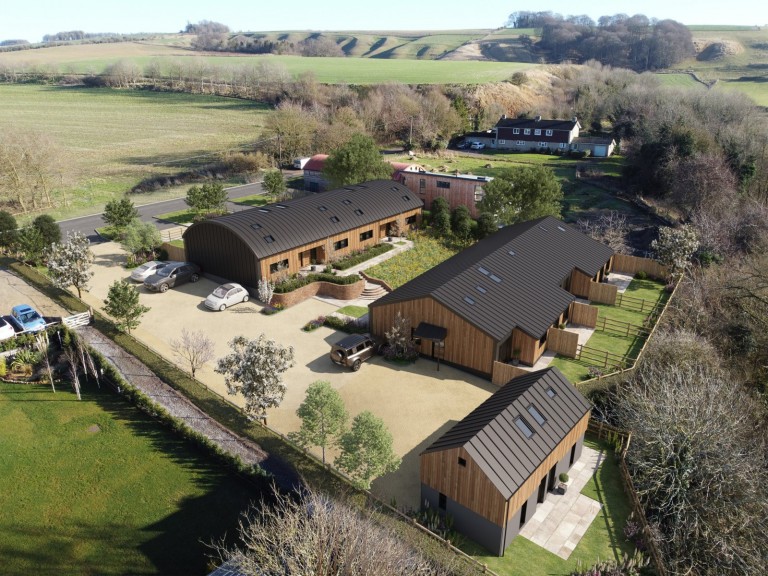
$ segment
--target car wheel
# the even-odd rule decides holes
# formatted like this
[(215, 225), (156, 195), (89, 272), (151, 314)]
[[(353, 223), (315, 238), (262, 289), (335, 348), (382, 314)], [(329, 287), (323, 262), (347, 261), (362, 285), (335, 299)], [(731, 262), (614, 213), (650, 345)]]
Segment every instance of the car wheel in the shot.
[(159, 291), (162, 293), (166, 293), (169, 288), (170, 287), (166, 284), (161, 284), (159, 288)]
[(249, 298), (249, 297), (247, 294), (243, 297), (242, 302), (248, 302)]
[(199, 275), (195, 273), (191, 275), (190, 280), (193, 283), (198, 281), (199, 279)]
[(226, 305), (225, 304), (221, 304), (219, 308), (219, 311), (224, 311), (226, 309)]
[(354, 361), (351, 368), (352, 368), (352, 371), (357, 371), (360, 369), (361, 365), (361, 361), (359, 359)]

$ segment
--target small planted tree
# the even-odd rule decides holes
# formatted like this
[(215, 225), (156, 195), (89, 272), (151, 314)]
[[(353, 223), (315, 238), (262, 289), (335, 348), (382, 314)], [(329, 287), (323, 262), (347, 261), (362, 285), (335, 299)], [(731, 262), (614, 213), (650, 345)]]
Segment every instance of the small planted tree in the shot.
[(135, 219), (139, 218), (139, 213), (131, 200), (127, 198), (117, 200), (113, 200), (107, 203), (103, 213), (102, 218), (106, 224), (113, 227), (117, 232), (121, 232)]
[(153, 259), (157, 251), (162, 244), (162, 240), (159, 230), (151, 223), (145, 223), (135, 218), (125, 230), (121, 244), (122, 248), (129, 253), (129, 262), (137, 264)]
[(381, 419), (374, 415), (369, 411), (365, 411), (354, 417), (350, 430), (342, 435), (340, 441), (341, 453), (335, 460), (335, 465), (341, 470), (348, 474), (359, 487), (369, 489), (374, 478), (384, 474), (396, 471), (400, 465), (401, 459), (394, 453), (392, 436)]
[(170, 340), (170, 346), (172, 351), (177, 358), (183, 363), (189, 366), (192, 378), (195, 378), (196, 371), (213, 359), (214, 353), (214, 344), (212, 340), (206, 336), (203, 331), (189, 331), (183, 327), (181, 334), (181, 338)]
[(458, 206), (452, 211), (450, 219), (451, 223), (451, 230), (456, 238), (464, 243), (470, 239), (472, 232), (472, 219), (469, 210), (466, 206), (461, 205)]
[(222, 213), (226, 211), (226, 202), (228, 198), (227, 193), (222, 184), (218, 183), (208, 183), (201, 186), (194, 186), (189, 189), (185, 201), (186, 203), (199, 214), (214, 213)]
[(41, 214), (34, 219), (32, 225), (35, 228), (40, 232), (45, 246), (47, 247), (53, 244), (61, 241), (61, 230), (59, 225), (52, 216), (45, 214)]
[(263, 181), (263, 187), (270, 196), (274, 199), (279, 197), (286, 192), (286, 184), (282, 173), (278, 170), (271, 170), (265, 173)]
[(258, 282), (257, 291), (259, 300), (268, 306), (271, 304), (271, 301), (274, 294), (275, 284), (269, 280), (261, 279)]
[(499, 230), (495, 219), (492, 214), (486, 213), (481, 213), (477, 221), (477, 226), (475, 230), (475, 235), (478, 240), (485, 238)]
[(17, 228), (18, 228), (17, 222), (14, 216), (8, 212), (0, 210), (0, 251), (8, 250), (11, 247), (16, 243)]
[(294, 364), (294, 351), (292, 346), (284, 347), (262, 334), (255, 340), (249, 340), (242, 336), (235, 337), (230, 343), (232, 353), (218, 360), (216, 372), (224, 375), (229, 394), (242, 394), (246, 402), (245, 410), (248, 415), (266, 420), (266, 410), (280, 405), (285, 395), (286, 387), (282, 381), (282, 374)]
[(151, 309), (139, 303), (139, 293), (136, 287), (124, 280), (117, 280), (110, 286), (107, 297), (104, 301), (105, 305), (105, 311), (114, 319), (119, 330), (129, 333), (134, 329), (139, 326), (141, 317)]
[(36, 266), (42, 263), (47, 246), (44, 238), (39, 230), (33, 226), (29, 226), (15, 234), (14, 243), (13, 247), (19, 258), (26, 263)]
[(296, 413), (302, 421), (301, 428), (293, 436), (297, 443), (303, 447), (316, 446), (322, 448), (322, 460), (325, 464), (325, 451), (326, 447), (336, 443), (343, 432), (347, 421), (347, 413), (342, 399), (338, 392), (326, 381), (316, 381), (309, 386), (305, 399), (299, 407)]
[(386, 343), (383, 349), (383, 353), (386, 359), (392, 360), (415, 361), (418, 357), (418, 351), (411, 336), (411, 330), (410, 321), (406, 318), (398, 311), (393, 325), (390, 330), (385, 332)]
[(94, 259), (93, 252), (89, 249), (90, 241), (80, 231), (67, 234), (67, 240), (62, 243), (56, 243), (51, 246), (47, 263), (49, 275), (55, 286), (65, 289), (71, 286), (75, 287), (80, 298), (82, 289), (87, 289), (88, 282), (94, 274), (90, 269)]

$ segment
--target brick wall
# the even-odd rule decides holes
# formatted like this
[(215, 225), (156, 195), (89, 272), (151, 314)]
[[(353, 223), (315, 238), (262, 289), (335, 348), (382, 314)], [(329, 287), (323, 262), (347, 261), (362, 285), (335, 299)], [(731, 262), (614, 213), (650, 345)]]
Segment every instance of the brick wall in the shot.
[(362, 280), (353, 284), (345, 285), (341, 285), (320, 281), (311, 283), (296, 290), (286, 293), (274, 294), (272, 300), (272, 304), (280, 304), (286, 307), (290, 307), (316, 295), (320, 295), (342, 300), (352, 300), (358, 298), (362, 293), (366, 282)]

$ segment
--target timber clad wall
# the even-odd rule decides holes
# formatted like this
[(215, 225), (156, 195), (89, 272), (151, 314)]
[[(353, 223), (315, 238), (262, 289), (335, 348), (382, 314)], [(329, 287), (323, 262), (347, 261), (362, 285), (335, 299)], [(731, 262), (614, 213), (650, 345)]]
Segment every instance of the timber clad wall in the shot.
[[(422, 454), (420, 458), (420, 482), (444, 494), (450, 499), (470, 509), (501, 528), (519, 512), (520, 507), (536, 492), (542, 479), (549, 473), (550, 469), (567, 455), (574, 444), (579, 442), (585, 434), (589, 420), (588, 412), (536, 469), (509, 500), (509, 506), (493, 484), (463, 447)], [(466, 460), (466, 466), (459, 465), (459, 458)], [(529, 511), (528, 518), (533, 514)]]
[(571, 275), (570, 288), (570, 292), (578, 297), (589, 298), (590, 284), (593, 278), (577, 269), (574, 269)]
[(441, 197), (445, 199), (452, 210), (461, 205), (468, 208), (473, 219), (479, 217), (479, 211), (476, 204), (483, 196), (482, 188), (491, 178), (463, 175), (456, 175), (440, 173), (420, 172), (401, 172), (398, 180), (405, 185), (423, 201), (426, 209), (431, 209), (432, 203), (436, 198)]
[[(415, 329), (421, 321), (446, 328), (447, 332), (443, 358), (448, 361), (490, 376), (495, 352), (495, 341), (429, 296), (419, 299), (380, 306), (376, 308), (376, 314), (370, 315), (371, 333), (382, 340), (385, 332), (392, 327), (398, 311), (411, 321), (411, 327)], [(428, 356), (432, 353), (431, 341), (422, 340), (420, 352)]]

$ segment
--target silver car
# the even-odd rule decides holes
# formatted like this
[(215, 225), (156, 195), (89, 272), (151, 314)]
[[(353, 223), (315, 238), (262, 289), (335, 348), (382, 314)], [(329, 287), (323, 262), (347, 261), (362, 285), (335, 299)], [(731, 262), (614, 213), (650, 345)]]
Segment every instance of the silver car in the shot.
[(206, 299), (204, 304), (208, 309), (223, 311), (228, 307), (241, 302), (247, 302), (249, 299), (249, 295), (246, 289), (239, 284), (235, 283), (228, 283), (218, 286)]
[(130, 277), (133, 281), (142, 282), (166, 265), (166, 262), (156, 261), (149, 261), (139, 266), (132, 271)]

